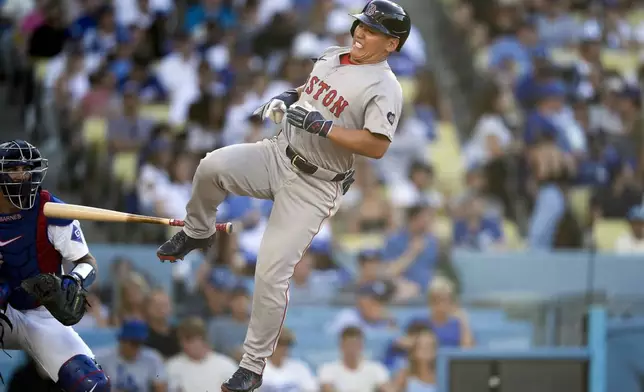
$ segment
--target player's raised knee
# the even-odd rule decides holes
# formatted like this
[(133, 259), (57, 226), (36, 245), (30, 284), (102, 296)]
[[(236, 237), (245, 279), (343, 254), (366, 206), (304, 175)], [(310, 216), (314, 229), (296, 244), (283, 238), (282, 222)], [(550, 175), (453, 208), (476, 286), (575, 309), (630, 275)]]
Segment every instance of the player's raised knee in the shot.
[(224, 156), (227, 154), (223, 154), (216, 150), (206, 155), (201, 161), (200, 161), (195, 174), (195, 179), (211, 179), (220, 175), (225, 174), (229, 172), (228, 165), (230, 164), (229, 160)]
[(78, 355), (71, 358), (60, 368), (58, 376), (59, 377), (58, 384), (65, 392), (111, 392), (110, 380), (95, 360), (86, 355)]

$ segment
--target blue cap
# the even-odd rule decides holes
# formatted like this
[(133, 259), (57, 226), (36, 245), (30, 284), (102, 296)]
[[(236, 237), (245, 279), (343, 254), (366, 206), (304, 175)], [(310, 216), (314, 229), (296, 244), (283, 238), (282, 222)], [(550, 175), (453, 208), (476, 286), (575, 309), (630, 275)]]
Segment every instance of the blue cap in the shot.
[(139, 342), (144, 342), (148, 337), (148, 328), (147, 324), (143, 321), (139, 320), (127, 320), (122, 323), (122, 325), (118, 335), (118, 340), (123, 340)]
[(211, 272), (209, 280), (210, 285), (219, 290), (224, 291), (231, 291), (240, 285), (240, 279), (235, 275), (227, 268), (214, 268)]
[(542, 100), (540, 99), (555, 98), (557, 97), (562, 98), (566, 96), (566, 87), (562, 82), (557, 80), (558, 81), (550, 81), (537, 86), (535, 90), (537, 99)]

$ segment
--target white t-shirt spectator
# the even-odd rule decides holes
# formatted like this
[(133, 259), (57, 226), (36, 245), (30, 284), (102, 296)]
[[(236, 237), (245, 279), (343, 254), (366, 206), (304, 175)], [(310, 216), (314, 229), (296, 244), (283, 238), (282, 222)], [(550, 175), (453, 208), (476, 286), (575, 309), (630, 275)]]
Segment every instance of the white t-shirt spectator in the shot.
[(478, 121), (475, 127), (472, 137), (465, 147), (464, 154), (467, 166), (485, 164), (491, 158), (488, 153), (487, 142), (488, 138), (496, 138), (501, 148), (507, 148), (512, 140), (512, 134), (499, 115), (484, 115)]
[(237, 364), (231, 359), (223, 355), (212, 352), (203, 360), (198, 362), (192, 360), (184, 354), (179, 354), (169, 359), (166, 365), (170, 385), (169, 392), (193, 392), (213, 390), (227, 380), (237, 369)]
[(341, 360), (321, 365), (318, 373), (318, 377), (320, 385), (331, 385), (336, 392), (355, 392), (374, 391), (379, 387), (389, 382), (390, 377), (386, 368), (381, 364), (373, 361), (363, 360), (357, 369), (348, 369)]
[(156, 72), (160, 82), (169, 93), (170, 99), (170, 106), (169, 121), (171, 125), (183, 125), (186, 120), (190, 104), (199, 98), (200, 94), (198, 86), (198, 66), (201, 59), (195, 54), (189, 59), (184, 59), (179, 53), (171, 53), (160, 62)]
[(305, 363), (299, 360), (287, 358), (280, 368), (276, 367), (269, 359), (266, 363), (263, 375), (263, 383), (258, 392), (314, 392), (318, 391), (317, 381), (310, 369)]
[(160, 188), (160, 200), (163, 207), (163, 212), (166, 216), (179, 219), (185, 216), (186, 212), (185, 206), (187, 205), (190, 199), (192, 191), (192, 184), (189, 182), (185, 183), (169, 182)]
[(145, 211), (150, 212), (154, 211), (157, 203), (166, 199), (164, 192), (170, 184), (170, 179), (167, 172), (151, 164), (144, 164), (141, 169), (137, 186), (137, 195), (142, 208)]
[(391, 201), (393, 206), (399, 208), (405, 208), (420, 204), (426, 204), (434, 208), (439, 209), (443, 207), (444, 203), (444, 198), (441, 193), (433, 189), (422, 191), (415, 187), (411, 181), (401, 181), (394, 184), (391, 188)]
[(634, 237), (629, 233), (623, 235), (616, 240), (615, 247), (615, 252), (619, 254), (644, 254), (644, 240), (639, 240)]

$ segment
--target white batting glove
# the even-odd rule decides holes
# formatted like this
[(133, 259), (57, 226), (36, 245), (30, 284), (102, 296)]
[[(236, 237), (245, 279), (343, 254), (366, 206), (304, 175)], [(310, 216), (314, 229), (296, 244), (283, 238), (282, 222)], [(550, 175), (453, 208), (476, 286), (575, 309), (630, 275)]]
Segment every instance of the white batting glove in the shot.
[(279, 99), (273, 99), (263, 105), (253, 112), (253, 115), (261, 116), (262, 120), (269, 118), (276, 124), (280, 124), (287, 109), (285, 102)]

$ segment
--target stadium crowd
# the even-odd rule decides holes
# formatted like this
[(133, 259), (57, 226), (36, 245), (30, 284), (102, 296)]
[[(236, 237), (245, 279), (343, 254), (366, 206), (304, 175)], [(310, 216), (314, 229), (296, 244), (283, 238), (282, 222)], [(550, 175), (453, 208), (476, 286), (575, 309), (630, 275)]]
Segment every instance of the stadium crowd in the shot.
[[(342, 357), (316, 369), (288, 353), (297, 343), (297, 334), (285, 329), (266, 369), (262, 391), (434, 391), (434, 355), (437, 346), (469, 347), (476, 344), (467, 317), (456, 301), (457, 279), (450, 266), (450, 250), (505, 251), (525, 242), (527, 248), (582, 247), (586, 230), (599, 218), (630, 218), (633, 231), (619, 241), (622, 252), (644, 250), (644, 211), (641, 207), (644, 141), (640, 121), (640, 68), (629, 73), (603, 66), (601, 50), (638, 51), (644, 27), (628, 20), (638, 5), (627, 1), (501, 0), (480, 2), (463, 0), (449, 2), (453, 24), (470, 38), (472, 51), (485, 54), (480, 76), (490, 82), (475, 94), (480, 101), (456, 159), (466, 168), (457, 188), (440, 182), (452, 164), (437, 162), (436, 146), (440, 146), (455, 114), (435, 82), (423, 37), (415, 27), (402, 52), (389, 61), (404, 87), (406, 102), (396, 137), (384, 159), (376, 161), (358, 159), (356, 180), (333, 221), (323, 228), (296, 269), (290, 289), (291, 305), (329, 303), (344, 298), (352, 304), (324, 327), (336, 337)], [(88, 205), (170, 217), (183, 217), (197, 161), (211, 150), (234, 143), (250, 142), (274, 135), (277, 129), (250, 116), (261, 103), (285, 90), (303, 84), (315, 59), (326, 46), (349, 42), (350, 12), (361, 10), (367, 0), (207, 0), (184, 3), (161, 0), (3, 0), (2, 67), (11, 100), (19, 99), (25, 108), (36, 107), (38, 121), (32, 136), (42, 141), (55, 136), (65, 148), (65, 174), (55, 186), (64, 194), (78, 195)], [(78, 328), (118, 328), (119, 347), (97, 354), (118, 391), (204, 391), (231, 375), (240, 356), (248, 318), (254, 264), (272, 202), (231, 195), (219, 209), (221, 220), (237, 222), (238, 233), (221, 237), (211, 253), (195, 255), (171, 267), (173, 279), (172, 298), (142, 271), (136, 271), (126, 256), (112, 263), (111, 277), (90, 293), (88, 313)], [(165, 229), (101, 226), (112, 241), (156, 244), (167, 237)], [(399, 332), (383, 358), (361, 358), (365, 336), (380, 329)], [(430, 310), (403, 326), (388, 315), (391, 305), (420, 299)], [(38, 391), (30, 362), (11, 379), (16, 390)], [(583, 208), (576, 208), (576, 190), (593, 188)]]

